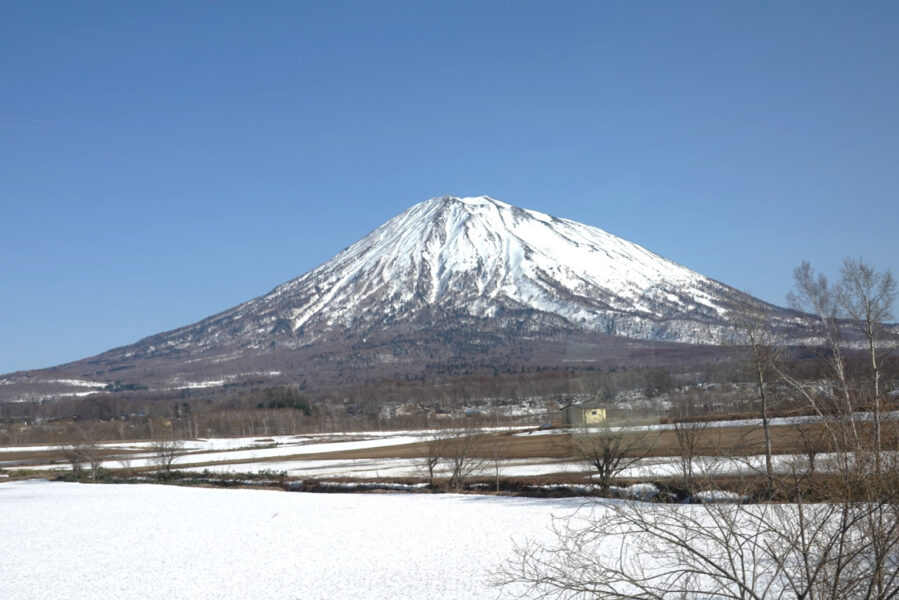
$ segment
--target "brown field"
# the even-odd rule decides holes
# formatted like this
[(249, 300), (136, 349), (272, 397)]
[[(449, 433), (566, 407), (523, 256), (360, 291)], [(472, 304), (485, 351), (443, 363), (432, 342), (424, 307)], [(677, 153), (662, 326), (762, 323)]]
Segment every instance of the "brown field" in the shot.
[[(497, 442), (501, 441), (504, 457), (511, 459), (546, 458), (577, 458), (577, 452), (572, 439), (579, 434), (576, 430), (546, 435), (513, 435), (506, 433), (496, 433), (477, 436), (486, 452), (491, 452)], [(711, 427), (701, 431), (695, 454), (699, 456), (740, 456), (764, 454), (764, 434), (760, 427)], [(771, 427), (773, 454), (791, 454), (804, 453), (809, 445), (814, 445), (818, 452), (827, 452), (827, 437), (823, 426), (818, 424)], [(314, 459), (342, 459), (413, 458), (425, 456), (427, 452), (427, 443), (422, 443), (302, 455), (293, 458)], [(633, 453), (650, 457), (680, 456), (676, 433), (672, 430), (624, 435), (624, 445), (635, 448)], [(895, 444), (899, 438), (895, 427), (884, 428), (885, 444)], [(859, 424), (860, 429), (864, 431), (871, 428), (868, 424)], [(286, 460), (291, 457), (278, 457), (278, 460)]]
[[(580, 432), (576, 429), (558, 430), (522, 435), (506, 433), (479, 434), (475, 436), (480, 453), (485, 457), (493, 456), (500, 447), (503, 459), (579, 459), (575, 441)], [(694, 456), (743, 456), (764, 454), (763, 430), (759, 427), (709, 427), (699, 431)], [(255, 460), (251, 462), (276, 462), (330, 459), (407, 459), (425, 457), (428, 452), (426, 441), (411, 444), (308, 454), (285, 455)], [(822, 425), (816, 424), (771, 427), (773, 454), (805, 454), (810, 446), (817, 452), (828, 452), (827, 435)], [(623, 434), (623, 445), (632, 449), (631, 456), (660, 457), (673, 457), (681, 455), (676, 433), (672, 430)], [(58, 461), (65, 467), (65, 458), (61, 450), (41, 450), (37, 451), (14, 451), (0, 453), (0, 463), (10, 467), (27, 469), (29, 465)], [(889, 423), (884, 428), (884, 442), (887, 447), (896, 447), (898, 423)], [(99, 450), (105, 458), (124, 458), (147, 450), (104, 449)], [(240, 464), (243, 460), (228, 460), (226, 451), (221, 460), (190, 464), (192, 468), (217, 464)], [(870, 423), (857, 424), (863, 433), (871, 429)], [(149, 468), (137, 468), (133, 471), (152, 470)]]

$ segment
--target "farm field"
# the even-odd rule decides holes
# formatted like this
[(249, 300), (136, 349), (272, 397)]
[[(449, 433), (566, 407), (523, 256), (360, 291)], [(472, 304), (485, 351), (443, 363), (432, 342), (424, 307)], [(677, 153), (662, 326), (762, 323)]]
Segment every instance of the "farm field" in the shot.
[[(312, 434), (288, 436), (197, 439), (184, 441), (172, 466), (177, 470), (225, 474), (248, 473), (280, 473), (290, 477), (373, 479), (400, 478), (411, 479), (424, 477), (422, 461), (435, 432), (426, 430)], [(458, 431), (457, 434), (475, 436), (481, 452), (487, 456), (502, 456), (483, 469), (503, 477), (569, 477), (590, 474), (587, 465), (578, 457), (574, 439), (581, 434), (588, 434), (589, 430), (488, 429)], [(694, 452), (698, 474), (722, 475), (759, 472), (763, 467), (763, 433), (757, 420), (702, 422)], [(670, 424), (658, 424), (625, 428), (624, 443), (642, 458), (619, 474), (625, 478), (678, 477), (680, 457), (676, 432)], [(822, 440), (822, 425), (811, 418), (773, 419), (772, 436), (775, 468), (784, 473), (805, 459), (801, 451), (806, 440)], [(69, 471), (64, 445), (0, 447), (0, 476), (24, 472), (36, 474)], [(115, 473), (140, 472), (156, 468), (150, 441), (99, 443), (96, 450), (102, 458), (102, 468)], [(890, 440), (895, 434), (895, 427), (884, 430)], [(824, 459), (826, 448), (821, 446), (819, 455)], [(893, 412), (891, 419), (895, 424), (897, 415)], [(869, 425), (862, 419), (860, 428)]]
[(534, 499), (452, 494), (307, 494), (260, 490), (228, 490), (169, 486), (83, 484), (25, 480), (0, 484), (0, 507), (8, 517), (0, 520), (0, 554), (3, 558), (0, 597), (5, 600), (118, 598), (125, 599), (217, 598), (302, 599), (364, 598), (368, 599), (471, 600), (496, 598), (497, 591), (486, 584), (490, 569), (511, 556), (514, 539), (547, 538), (554, 517), (570, 516), (584, 504), (581, 499)]

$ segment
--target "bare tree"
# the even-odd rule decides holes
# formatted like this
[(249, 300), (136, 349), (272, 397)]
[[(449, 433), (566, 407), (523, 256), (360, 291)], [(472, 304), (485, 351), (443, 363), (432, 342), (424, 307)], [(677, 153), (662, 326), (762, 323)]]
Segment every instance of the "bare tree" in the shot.
[(427, 476), (429, 488), (434, 486), (436, 473), (440, 463), (444, 458), (448, 436), (445, 430), (435, 429), (429, 432), (423, 444), (424, 451), (421, 457), (418, 461), (419, 469)]
[(180, 454), (184, 446), (184, 441), (172, 438), (156, 439), (150, 444), (151, 452), (153, 456), (153, 462), (162, 470), (165, 475), (169, 475), (172, 469), (172, 465)]
[(683, 422), (677, 420), (673, 425), (678, 448), (682, 474), (686, 488), (692, 492), (694, 484), (694, 461), (700, 449), (705, 433), (708, 428), (708, 422), (700, 421)]
[(728, 315), (729, 320), (742, 339), (740, 341), (748, 344), (751, 351), (750, 363), (753, 371), (758, 398), (760, 402), (760, 414), (764, 438), (765, 467), (770, 490), (774, 478), (772, 452), (772, 444), (769, 417), (770, 400), (768, 390), (768, 378), (778, 358), (778, 346), (768, 316), (762, 306), (750, 300), (748, 296), (745, 300), (732, 310)]
[[(857, 466), (860, 461), (873, 457), (875, 470), (881, 469), (883, 443), (882, 434), (882, 392), (880, 384), (883, 355), (888, 350), (883, 344), (884, 320), (890, 318), (896, 291), (895, 283), (890, 272), (878, 273), (864, 262), (847, 259), (844, 263), (841, 280), (838, 286), (830, 286), (823, 275), (816, 275), (807, 261), (794, 271), (795, 291), (789, 295), (790, 303), (795, 307), (815, 315), (824, 344), (821, 356), (831, 374), (830, 384), (834, 386), (836, 394), (824, 393), (791, 376), (778, 367), (778, 375), (805, 399), (807, 403), (822, 419), (832, 447), (853, 450), (852, 460)], [(845, 358), (847, 346), (843, 330), (849, 322), (867, 339), (871, 370), (869, 384), (849, 379)], [(867, 390), (872, 397), (869, 403), (873, 417), (874, 440), (873, 449), (857, 426), (857, 411), (866, 404), (862, 399)], [(839, 454), (839, 458), (847, 458), (847, 454)]]
[[(811, 385), (791, 375), (780, 365), (775, 364), (774, 368), (780, 379), (801, 396), (809, 408), (821, 418), (833, 448), (852, 449), (860, 453), (864, 450), (855, 415), (858, 403), (852, 392), (847, 371), (844, 343), (839, 321), (840, 311), (835, 289), (824, 275), (817, 274), (808, 262), (804, 261), (794, 272), (794, 291), (788, 294), (788, 301), (793, 308), (811, 314), (817, 323), (823, 346), (820, 356), (831, 376), (823, 389), (818, 385)], [(838, 454), (839, 459), (849, 458), (847, 453)], [(847, 470), (850, 465), (841, 465), (841, 470)], [(832, 386), (833, 394), (828, 388)], [(836, 423), (837, 427), (828, 424)]]
[(64, 447), (62, 452), (66, 462), (68, 462), (72, 472), (73, 477), (77, 479), (81, 477), (81, 475), (84, 463), (84, 456), (80, 444), (76, 442), (68, 444)]
[(446, 439), (444, 447), (444, 459), (449, 475), (448, 484), (450, 488), (458, 490), (462, 489), (466, 480), (481, 473), (486, 466), (483, 445), (477, 429), (472, 427), (467, 427)]
[(102, 463), (102, 458), (97, 443), (96, 429), (92, 426), (85, 428), (75, 425), (69, 431), (69, 442), (63, 449), (63, 455), (71, 467), (75, 478), (81, 477), (85, 464), (90, 468), (89, 475), (91, 479), (98, 479)]
[(85, 438), (86, 442), (84, 447), (84, 451), (86, 455), (86, 461), (90, 468), (90, 477), (95, 480), (100, 477), (101, 468), (103, 460), (97, 441), (96, 432), (91, 427)]
[(703, 598), (845, 600), (887, 600), (898, 595), (896, 512), (884, 504), (851, 503), (736, 504), (666, 505), (626, 502), (597, 506), (580, 521), (576, 518), (557, 526), (555, 542), (548, 544), (527, 543), (518, 548), (515, 556), (497, 572), (497, 584), (525, 588), (529, 597), (570, 599), (577, 598), (683, 600)]
[(818, 455), (826, 451), (825, 438), (825, 432), (815, 427), (804, 426), (798, 423), (794, 426), (799, 442), (799, 450), (804, 457), (806, 462), (804, 475), (810, 479), (815, 477), (817, 469), (817, 459)]
[(497, 433), (495, 432), (486, 439), (485, 444), (486, 453), (490, 468), (494, 477), (495, 489), (496, 493), (500, 491), (500, 476), (503, 465), (508, 462), (511, 448), (511, 433)]
[(648, 455), (651, 448), (646, 430), (641, 428), (629, 431), (627, 427), (611, 425), (605, 422), (579, 428), (572, 433), (572, 441), (576, 454), (595, 470), (603, 492), (606, 496), (610, 493), (613, 480), (623, 471)]
[(878, 272), (872, 267), (861, 260), (854, 260), (846, 258), (841, 271), (841, 279), (836, 291), (837, 300), (845, 315), (865, 337), (867, 343), (871, 372), (871, 393), (874, 431), (875, 456), (879, 466), (882, 448), (881, 419), (882, 406), (881, 399), (881, 375), (883, 354), (894, 349), (894, 344), (890, 349), (881, 348), (884, 330), (884, 323), (892, 318), (892, 306), (896, 296), (896, 284), (890, 271)]

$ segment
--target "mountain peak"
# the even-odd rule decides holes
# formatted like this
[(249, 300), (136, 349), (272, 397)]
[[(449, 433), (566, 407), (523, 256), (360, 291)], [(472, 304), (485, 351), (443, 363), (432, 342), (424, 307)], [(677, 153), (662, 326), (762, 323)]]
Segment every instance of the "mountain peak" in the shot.
[[(636, 340), (715, 344), (730, 336), (726, 312), (748, 298), (742, 293), (595, 227), (517, 207), (487, 196), (465, 197), (442, 196), (413, 205), (318, 267), (257, 298), (191, 325), (159, 334), (68, 366), (78, 377), (109, 379), (109, 373), (123, 371), (134, 381), (156, 382), (160, 389), (176, 389), (186, 381), (231, 381), (245, 374), (298, 381), (327, 378), (322, 369), (344, 382), (368, 375), (375, 376), (457, 368), (466, 373), (471, 364), (493, 369), (502, 364), (566, 365), (568, 360), (595, 361), (598, 354), (608, 353), (612, 337), (629, 338), (617, 347), (632, 348)], [(772, 317), (787, 322), (779, 308), (770, 306)]]
[(451, 203), (455, 202), (467, 205), (503, 204), (506, 204), (485, 195), (470, 197), (460, 197), (449, 195), (445, 195), (432, 198), (421, 203), (421, 204), (425, 204), (433, 202), (447, 203)]
[(417, 212), (416, 209), (420, 208), (423, 212), (427, 212), (431, 209), (439, 211), (444, 211), (461, 210), (467, 213), (476, 213), (481, 210), (521, 210), (509, 204), (488, 196), (460, 197), (446, 195), (439, 197), (435, 197), (415, 205), (406, 212), (408, 213)]
[(510, 205), (485, 195), (486, 196), (468, 197), (464, 197), (444, 196), (445, 201), (456, 202), (469, 206), (487, 206), (508, 207), (512, 206)]
[[(491, 320), (517, 327), (535, 328), (550, 321), (554, 326), (636, 338), (709, 343), (718, 339), (727, 307), (740, 293), (640, 247), (597, 228), (511, 205), (487, 196), (469, 197), (441, 196), (412, 206), (317, 268), (276, 288), (270, 293), (199, 324), (204, 334), (188, 336), (205, 345), (233, 339), (235, 344), (262, 347), (275, 336), (282, 344), (305, 345), (337, 335), (387, 331), (393, 326), (416, 329), (431, 327), (433, 321)], [(182, 350), (192, 346), (181, 337), (186, 328), (164, 335), (167, 344)]]

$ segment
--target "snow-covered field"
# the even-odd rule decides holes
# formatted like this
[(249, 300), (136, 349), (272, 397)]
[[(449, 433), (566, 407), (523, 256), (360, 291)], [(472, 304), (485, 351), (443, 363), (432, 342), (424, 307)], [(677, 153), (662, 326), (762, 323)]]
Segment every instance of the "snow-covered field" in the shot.
[[(176, 468), (182, 468), (209, 463), (244, 462), (251, 464), (259, 464), (257, 468), (241, 469), (242, 472), (271, 469), (271, 465), (256, 462), (279, 457), (294, 456), (300, 457), (310, 454), (345, 451), (408, 444), (423, 440), (421, 432), (416, 435), (405, 432), (392, 432), (388, 434), (375, 432), (360, 434), (317, 434), (305, 436), (287, 436), (201, 439), (184, 441), (182, 452), (176, 462)], [(146, 442), (104, 443), (100, 446), (105, 450), (120, 450), (123, 454), (104, 460), (101, 467), (112, 469), (124, 467), (124, 462), (131, 468), (152, 466), (151, 442)], [(5, 452), (63, 451), (63, 446), (0, 447), (0, 465)], [(37, 470), (68, 469), (68, 465), (59, 459), (42, 463), (28, 460), (27, 468)], [(11, 462), (3, 465), (8, 468), (18, 466)], [(228, 471), (235, 469), (223, 468)]]
[(13, 600), (54, 598), (187, 599), (362, 599), (471, 600), (496, 598), (498, 592), (487, 584), (489, 570), (511, 556), (514, 539), (549, 539), (553, 517), (572, 515), (583, 503), (577, 499), (532, 499), (463, 495), (389, 494), (309, 494), (254, 490), (230, 490), (151, 485), (92, 485), (32, 480), (0, 483), (0, 562), (0, 599)]
[[(433, 432), (426, 430), (411, 431), (380, 431), (256, 437), (198, 439), (184, 441), (182, 450), (173, 466), (181, 470), (209, 471), (221, 473), (256, 473), (262, 471), (283, 471), (296, 476), (402, 477), (419, 476), (419, 468), (414, 460), (384, 459), (363, 460), (337, 459), (324, 461), (306, 459), (305, 455), (404, 445), (423, 441)], [(66, 470), (71, 469), (61, 456), (64, 446), (0, 446), (0, 466), (7, 469), (24, 468), (41, 471)], [(121, 455), (112, 455), (100, 465), (107, 469), (153, 467), (152, 441), (103, 443), (99, 446), (105, 450), (121, 451)], [(4, 460), (4, 454), (13, 453), (49, 452), (59, 453), (55, 459), (20, 459), (16, 461)], [(504, 430), (509, 428), (483, 428), (484, 432)]]
[[(308, 455), (410, 444), (426, 440), (430, 432), (426, 430), (413, 431), (367, 432), (289, 436), (197, 439), (184, 441), (183, 452), (174, 462), (174, 468), (185, 471), (208, 471), (214, 473), (242, 473), (283, 472), (292, 477), (350, 477), (363, 479), (394, 477), (424, 477), (422, 460), (394, 458), (364, 459), (332, 458), (307, 459)], [(560, 473), (576, 473), (590, 470), (583, 462), (575, 459), (530, 458), (502, 461), (499, 466), (502, 477), (542, 476)], [(740, 457), (697, 457), (694, 461), (694, 471), (697, 476), (717, 476), (764, 472), (764, 456)], [(121, 455), (114, 455), (103, 461), (102, 467), (107, 469), (138, 468), (155, 465), (150, 448), (151, 442), (102, 443), (104, 449), (121, 451)], [(0, 447), (0, 479), (4, 476), (4, 469), (27, 468), (36, 471), (67, 471), (70, 467), (59, 455), (56, 459), (5, 461), (3, 455), (10, 452), (25, 453), (44, 451), (62, 451), (62, 446)], [(628, 467), (619, 475), (631, 478), (676, 477), (682, 473), (678, 457), (644, 458)], [(796, 468), (804, 469), (806, 458), (800, 455), (781, 455), (773, 457), (776, 472), (787, 473)], [(547, 430), (516, 435), (569, 435), (568, 430)], [(829, 458), (826, 454), (819, 454), (816, 465), (821, 470), (827, 470)], [(494, 465), (484, 467), (485, 474), (492, 474)], [(443, 476), (442, 467), (438, 467), (438, 476)]]

